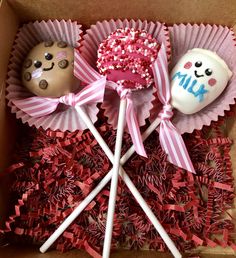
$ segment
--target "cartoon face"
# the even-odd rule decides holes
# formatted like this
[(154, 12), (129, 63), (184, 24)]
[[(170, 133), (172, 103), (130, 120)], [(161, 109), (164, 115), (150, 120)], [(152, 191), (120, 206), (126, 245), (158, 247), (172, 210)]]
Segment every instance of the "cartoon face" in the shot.
[(204, 49), (194, 48), (196, 49), (189, 50), (179, 61), (174, 68), (171, 73), (171, 88), (172, 106), (177, 109), (181, 112), (185, 114), (191, 114), (195, 113), (199, 111), (212, 102), (222, 93), (232, 75), (232, 73), (229, 69), (226, 63), (215, 53), (211, 51)]
[(50, 97), (59, 97), (67, 94), (75, 90), (75, 78), (73, 74), (73, 63), (74, 55), (73, 48), (67, 45), (67, 43), (61, 41), (59, 42), (47, 41), (49, 42), (42, 42), (34, 47), (30, 52), (26, 58), (23, 64), (22, 73), (22, 79), (23, 85), (29, 89), (33, 93), (39, 96)]

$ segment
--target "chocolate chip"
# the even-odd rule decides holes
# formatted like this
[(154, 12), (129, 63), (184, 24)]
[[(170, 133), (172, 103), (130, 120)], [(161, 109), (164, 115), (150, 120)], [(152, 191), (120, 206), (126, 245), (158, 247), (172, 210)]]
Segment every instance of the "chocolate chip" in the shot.
[(58, 62), (58, 65), (61, 69), (65, 69), (68, 65), (69, 64), (68, 60), (64, 59)]
[(48, 42), (47, 40), (44, 44), (45, 47), (49, 47), (53, 46), (54, 42), (50, 40)]
[(32, 64), (32, 60), (31, 59), (27, 59), (24, 64), (24, 68), (29, 68)]
[(25, 77), (23, 78), (27, 81), (30, 81), (31, 79), (31, 73), (29, 72), (25, 72), (23, 76)]
[(67, 43), (63, 41), (61, 41), (57, 43), (57, 45), (59, 48), (63, 48), (67, 47)]
[(48, 82), (47, 81), (43, 79), (44, 80), (40, 80), (39, 85), (40, 88), (42, 89), (46, 89), (48, 86)]

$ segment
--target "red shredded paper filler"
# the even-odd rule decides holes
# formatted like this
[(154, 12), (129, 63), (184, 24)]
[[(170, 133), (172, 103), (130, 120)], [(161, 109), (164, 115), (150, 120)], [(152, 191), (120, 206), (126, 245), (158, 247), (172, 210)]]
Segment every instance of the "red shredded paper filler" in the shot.
[[(225, 136), (223, 128), (224, 122), (223, 118), (216, 122), (212, 123), (211, 127), (204, 127), (203, 130), (184, 135), (184, 139), (196, 171), (195, 176), (169, 163), (159, 144), (158, 133), (154, 132), (145, 143), (148, 159), (135, 155), (125, 164), (124, 168), (146, 201), (167, 231), (170, 236), (181, 251), (190, 251), (199, 246), (205, 246), (214, 247), (219, 245), (223, 247), (228, 246), (235, 250), (233, 217), (228, 216), (227, 210), (233, 207), (234, 196), (233, 179), (230, 152), (231, 140)], [(43, 243), (73, 210), (88, 194), (112, 167), (108, 159), (90, 132), (77, 131), (73, 133), (36, 130), (32, 128), (24, 128), (24, 136), (19, 143), (15, 153), (15, 162), (5, 172), (5, 176), (11, 176), (13, 180), (9, 197), (10, 206), (8, 219), (1, 231), (2, 237), (9, 242)], [(134, 249), (148, 248), (167, 252), (167, 248), (161, 238), (143, 212), (121, 179), (119, 182), (112, 243), (112, 248), (127, 247)], [(88, 206), (84, 212), (71, 224), (55, 244), (55, 248), (61, 251), (66, 251), (73, 248), (84, 249), (93, 257), (100, 257), (104, 239), (109, 192), (109, 183)], [(98, 125), (99, 132), (113, 151), (116, 134), (106, 123)], [(124, 139), (123, 153), (131, 146), (129, 135), (125, 134)]]

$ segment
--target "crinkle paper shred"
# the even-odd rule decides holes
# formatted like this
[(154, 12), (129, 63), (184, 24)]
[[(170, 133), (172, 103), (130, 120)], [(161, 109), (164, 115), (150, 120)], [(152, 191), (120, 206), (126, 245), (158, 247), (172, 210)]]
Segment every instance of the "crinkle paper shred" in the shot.
[[(157, 132), (153, 133), (144, 144), (149, 158), (146, 159), (134, 154), (124, 167), (136, 186), (179, 249), (183, 251), (190, 251), (199, 246), (229, 246), (236, 251), (236, 246), (233, 240), (234, 224), (229, 211), (233, 206), (234, 195), (233, 180), (230, 153), (231, 140), (224, 133), (224, 122), (223, 118), (217, 122), (212, 123), (211, 127), (204, 127), (203, 130), (184, 135), (185, 142), (196, 170), (196, 176), (170, 164), (160, 146)], [(5, 172), (5, 176), (12, 177), (13, 182), (11, 186), (9, 198), (10, 206), (8, 219), (1, 231), (1, 236), (5, 242), (15, 242), (41, 244), (50, 236), (73, 210), (89, 193), (112, 167), (108, 159), (90, 132), (77, 131), (73, 133), (38, 130), (31, 128), (24, 128), (24, 137), (19, 141), (15, 156), (15, 162)], [(167, 251), (166, 246), (121, 179), (119, 183), (113, 235), (113, 248), (148, 249)], [(109, 183), (87, 207), (82, 213), (67, 229), (54, 245), (57, 250), (64, 251), (74, 248), (84, 249), (91, 255), (95, 257), (101, 254), (104, 237), (109, 194)], [(105, 123), (98, 125), (99, 132), (113, 151), (117, 133)], [(123, 154), (131, 144), (129, 135), (125, 134)]]

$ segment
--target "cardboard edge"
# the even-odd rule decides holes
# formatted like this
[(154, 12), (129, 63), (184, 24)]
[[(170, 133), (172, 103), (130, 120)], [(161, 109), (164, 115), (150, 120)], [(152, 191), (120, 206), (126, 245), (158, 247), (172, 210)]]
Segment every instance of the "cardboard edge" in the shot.
[(10, 181), (9, 176), (3, 176), (4, 170), (10, 162), (11, 158), (11, 154), (13, 153), (15, 144), (16, 134), (15, 116), (11, 115), (7, 106), (5, 98), (5, 94), (6, 80), (8, 65), (10, 54), (19, 23), (18, 19), (6, 1), (2, 0), (0, 3), (0, 28), (1, 38), (5, 39), (0, 41), (0, 51), (1, 55), (0, 70), (0, 154), (1, 152), (0, 159), (0, 224), (4, 219), (4, 214), (6, 213), (7, 205), (7, 198), (8, 188)]

